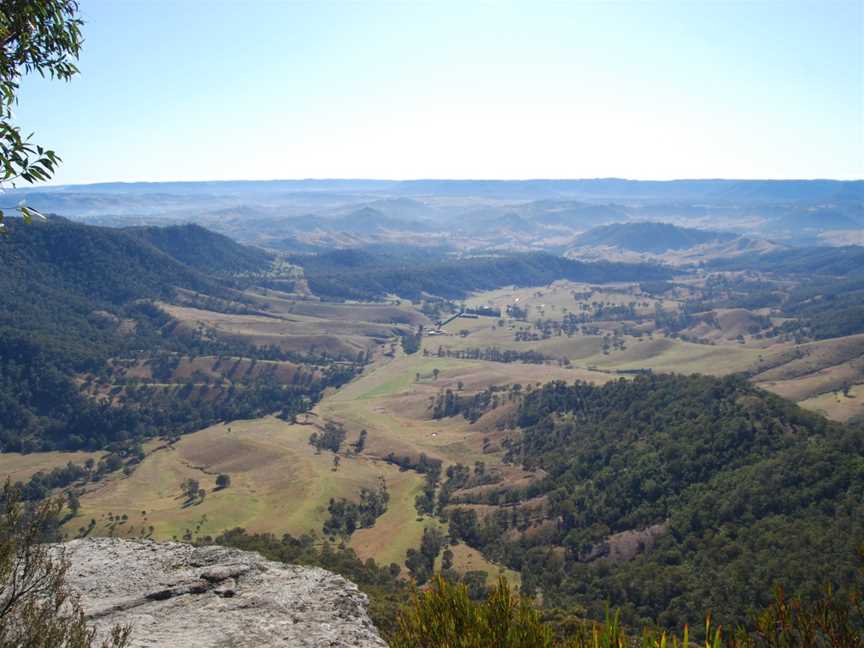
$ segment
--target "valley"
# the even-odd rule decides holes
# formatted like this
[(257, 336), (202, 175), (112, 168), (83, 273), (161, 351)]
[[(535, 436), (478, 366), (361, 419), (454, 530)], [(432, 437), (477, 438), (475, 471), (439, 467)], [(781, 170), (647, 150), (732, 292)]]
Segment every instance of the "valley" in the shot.
[(771, 2), (297, 2), (5, 0), (0, 6), (0, 637), (5, 648), (864, 648), (864, 196), (862, 0)]
[[(168, 304), (158, 306), (182, 327), (214, 337), (266, 343), (287, 351), (369, 355), (371, 362), (350, 383), (329, 392), (307, 413), (297, 414), (294, 423), (270, 415), (255, 419), (226, 421), (169, 441), (150, 440), (143, 445), (144, 458), (129, 475), (117, 474), (86, 487), (80, 495), (80, 512), (66, 524), (67, 532), (185, 540), (214, 535), (234, 527), (277, 534), (320, 534), (331, 498), (353, 499), (362, 487), (372, 489), (383, 478), (390, 498), (386, 510), (371, 528), (357, 529), (348, 542), (361, 558), (372, 558), (381, 564), (402, 563), (407, 550), (418, 545), (425, 526), (439, 524), (435, 516), (423, 515), (414, 506), (425, 480), (416, 470), (403, 470), (387, 458), (392, 454), (415, 461), (423, 454), (447, 466), (483, 464), (497, 488), (530, 483), (539, 477), (504, 461), (507, 441), (514, 437), (512, 384), (530, 389), (555, 380), (600, 385), (647, 371), (723, 375), (748, 372), (757, 385), (843, 422), (862, 412), (862, 336), (802, 344), (759, 338), (752, 321), (771, 319), (742, 309), (722, 310), (701, 317), (701, 335), (711, 343), (686, 341), (657, 327), (656, 312), (682, 313), (695, 288), (685, 283), (661, 298), (642, 292), (638, 284), (593, 285), (559, 281), (549, 285), (522, 288), (510, 287), (474, 294), (464, 301), (464, 308), (500, 310), (501, 316), (457, 317), (439, 328), (413, 304), (328, 304), (270, 290), (245, 292), (262, 314), (231, 314)], [(164, 364), (114, 362), (116, 382), (101, 385), (102, 394), (137, 388), (185, 389), (192, 398), (210, 399), (257, 376), (289, 384), (313, 377), (306, 364), (205, 355)], [(463, 399), (497, 388), (505, 390), (472, 422), (458, 413), (436, 418), (433, 403), (448, 391)], [(86, 453), (35, 453), (19, 458), (4, 454), (13, 479), (89, 457)], [(348, 434), (336, 468), (332, 452), (316, 452), (308, 438), (328, 421), (342, 426)], [(502, 569), (469, 547), (461, 547), (454, 568), (495, 573)], [(478, 350), (537, 354), (531, 362), (486, 360)], [(421, 325), (427, 328), (416, 353), (406, 354), (399, 337)], [(208, 495), (193, 505), (184, 500), (182, 483), (195, 478)], [(560, 330), (568, 316), (579, 313), (586, 321), (567, 332)], [(320, 346), (298, 341), (309, 330), (319, 332)], [(363, 429), (367, 434), (362, 453), (349, 450)], [(214, 485), (218, 474), (229, 474), (232, 485), (221, 490)], [(844, 380), (851, 384), (846, 396), (839, 392)], [(520, 308), (518, 320), (506, 310)], [(633, 319), (618, 318), (628, 308)]]
[[(700, 597), (726, 619), (738, 618), (748, 597), (770, 591), (768, 571), (751, 583), (723, 569), (745, 569), (769, 557), (753, 536), (760, 529), (781, 544), (791, 566), (772, 569), (802, 592), (812, 592), (817, 580), (799, 569), (808, 551), (824, 552), (830, 573), (840, 578), (853, 550), (845, 542), (827, 549), (829, 534), (859, 537), (857, 496), (863, 475), (847, 458), (858, 452), (864, 408), (864, 325), (858, 299), (862, 292), (857, 251), (786, 253), (692, 230), (621, 225), (586, 237), (593, 245), (563, 256), (544, 251), (436, 251), (427, 247), (373, 247), (294, 252), (248, 247), (196, 225), (115, 229), (52, 220), (14, 231), (16, 245), (3, 251), (23, 286), (6, 279), (7, 311), (0, 316), (6, 408), (0, 412), (0, 469), (33, 500), (53, 494), (67, 498), (60, 531), (68, 538), (105, 536), (224, 543), (328, 565), (372, 588), (384, 625), (393, 623), (392, 592), (442, 572), (480, 596), (499, 576), (557, 607), (601, 618), (599, 602), (574, 585), (582, 580), (621, 607), (627, 624), (660, 623), (674, 628), (701, 611)], [(674, 564), (721, 570), (732, 592), (724, 601), (694, 583), (675, 602), (639, 589), (638, 604), (620, 595), (618, 578), (642, 584), (645, 569), (666, 587), (678, 577)], [(77, 241), (101, 257), (102, 270), (93, 273), (85, 256), (51, 257), (58, 240)], [(723, 528), (730, 538), (722, 551), (746, 558), (722, 564), (704, 528)], [(807, 487), (787, 476), (792, 466), (813, 464)], [(643, 236), (671, 240), (674, 249), (645, 248)], [(789, 491), (773, 508), (765, 504), (770, 488)], [(838, 466), (838, 481), (827, 484), (822, 465)], [(761, 474), (789, 480), (786, 487), (766, 483)], [(123, 272), (129, 257), (137, 259), (137, 273)], [(775, 271), (764, 267), (771, 254), (779, 255)], [(736, 254), (717, 252), (732, 243)]]

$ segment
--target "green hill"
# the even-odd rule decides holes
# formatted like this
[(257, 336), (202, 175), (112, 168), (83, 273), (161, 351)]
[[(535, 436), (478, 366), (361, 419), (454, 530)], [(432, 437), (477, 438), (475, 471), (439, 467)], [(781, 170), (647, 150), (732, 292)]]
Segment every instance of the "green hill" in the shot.
[(259, 249), (242, 245), (223, 235), (194, 224), (176, 226), (129, 228), (123, 231), (149, 244), (190, 267), (203, 272), (220, 275), (249, 272), (258, 272), (268, 269), (272, 263), (270, 255)]
[[(239, 415), (238, 408), (255, 415), (265, 402), (275, 411), (275, 403), (288, 404), (295, 394), (248, 389), (218, 403), (196, 403), (170, 392), (157, 403), (155, 394), (139, 389), (137, 402), (112, 403), (108, 393), (104, 402), (82, 396), (79, 379), (86, 375), (96, 380), (110, 376), (109, 359), (119, 356), (153, 357), (161, 353), (248, 355), (256, 351), (241, 343), (229, 343), (189, 334), (174, 334), (177, 323), (151, 304), (153, 300), (171, 300), (179, 287), (219, 298), (227, 293), (217, 280), (193, 268), (129, 231), (76, 224), (57, 218), (27, 226), (15, 220), (9, 224), (9, 234), (0, 240), (0, 296), (0, 451), (95, 448), (163, 432), (191, 430), (222, 417)], [(196, 257), (199, 266), (214, 263), (217, 255), (197, 254), (204, 229), (171, 227), (167, 235), (151, 230), (147, 236), (167, 248), (183, 248), (183, 235), (190, 235), (185, 255)], [(205, 234), (207, 240), (223, 241)]]
[[(774, 584), (782, 583), (791, 591), (813, 597), (824, 582), (850, 583), (855, 570), (855, 550), (864, 538), (864, 431), (832, 423), (734, 377), (721, 379), (698, 376), (649, 375), (596, 386), (555, 382), (527, 394), (514, 421), (524, 430), (510, 442), (508, 457), (530, 469), (543, 469), (545, 476), (527, 488), (487, 490), (482, 503), (513, 502), (516, 508), (504, 508), (480, 521), (466, 513), (451, 518), (450, 532), (521, 573), (526, 590), (540, 589), (548, 605), (585, 606), (594, 616), (602, 616), (604, 600), (623, 607), (628, 622), (678, 626), (711, 610), (721, 624), (744, 618), (751, 606), (766, 605)], [(523, 514), (542, 501), (542, 521)], [(613, 549), (629, 539), (632, 560)]]

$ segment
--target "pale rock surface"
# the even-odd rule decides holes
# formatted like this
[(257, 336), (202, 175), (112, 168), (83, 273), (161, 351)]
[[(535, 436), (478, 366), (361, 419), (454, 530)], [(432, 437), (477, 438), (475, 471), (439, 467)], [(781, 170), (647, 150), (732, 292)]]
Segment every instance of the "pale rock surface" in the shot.
[(81, 602), (90, 619), (102, 633), (115, 624), (132, 624), (132, 647), (137, 648), (295, 648), (387, 648), (367, 614), (367, 597), (351, 582), (320, 568), (286, 565), (266, 560), (256, 553), (215, 546), (197, 547), (180, 543), (96, 538), (75, 540), (56, 547), (69, 561), (68, 582), (81, 596)]

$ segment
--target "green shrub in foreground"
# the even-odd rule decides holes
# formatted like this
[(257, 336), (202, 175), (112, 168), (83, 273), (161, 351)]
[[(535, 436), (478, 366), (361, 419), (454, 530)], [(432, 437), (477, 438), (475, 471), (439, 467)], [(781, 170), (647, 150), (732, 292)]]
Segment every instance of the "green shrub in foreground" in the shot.
[[(570, 637), (558, 640), (550, 626), (542, 622), (538, 611), (528, 600), (518, 597), (502, 577), (484, 601), (472, 602), (464, 584), (453, 584), (438, 575), (425, 592), (415, 593), (411, 606), (401, 613), (396, 633), (390, 640), (391, 648), (681, 648), (697, 645), (691, 642), (686, 626), (681, 637), (659, 630), (647, 629), (637, 636), (628, 635), (620, 623), (618, 614), (607, 615), (606, 623), (586, 622)], [(719, 627), (713, 627), (709, 616), (706, 621), (705, 640), (698, 645), (705, 648), (864, 648), (864, 600), (859, 592), (846, 595), (837, 594), (828, 587), (820, 600), (811, 605), (786, 598), (782, 590), (777, 589), (773, 603), (753, 620), (751, 630), (742, 628), (729, 632)]]

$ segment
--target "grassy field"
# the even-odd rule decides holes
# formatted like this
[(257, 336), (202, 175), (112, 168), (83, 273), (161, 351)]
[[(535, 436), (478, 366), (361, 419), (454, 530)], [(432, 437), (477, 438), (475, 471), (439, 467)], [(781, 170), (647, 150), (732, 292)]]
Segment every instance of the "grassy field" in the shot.
[(621, 284), (599, 287), (588, 284), (565, 281), (556, 281), (549, 285), (540, 287), (504, 288), (477, 294), (465, 301), (469, 307), (487, 306), (505, 309), (507, 305), (515, 305), (528, 309), (528, 319), (533, 320), (539, 317), (560, 319), (565, 312), (579, 313), (581, 307), (599, 303), (610, 305), (625, 305), (635, 301), (637, 314), (649, 315), (655, 312), (656, 304), (660, 305), (667, 311), (677, 310), (680, 304), (673, 299), (658, 299), (641, 293), (636, 284)]
[[(240, 526), (250, 531), (299, 534), (312, 531), (319, 532), (326, 517), (329, 499), (336, 497), (354, 498), (361, 487), (374, 487), (380, 475), (385, 478), (391, 499), (388, 523), (396, 527), (410, 527), (414, 519), (413, 498), (422, 481), (416, 473), (400, 471), (389, 464), (362, 456), (342, 457), (340, 468), (334, 472), (332, 453), (315, 454), (307, 439), (313, 428), (303, 425), (291, 425), (273, 417), (217, 425), (184, 437), (176, 444), (152, 451), (130, 477), (117, 476), (95, 485), (82, 497), (80, 515), (69, 523), (68, 530), (73, 532), (92, 518), (99, 523), (96, 533), (107, 533), (108, 516), (129, 515), (129, 521), (118, 532), (135, 536), (150, 525), (156, 538), (180, 538), (188, 531), (203, 536)], [(180, 485), (188, 478), (196, 479), (207, 492), (202, 503), (186, 506)], [(231, 486), (223, 490), (215, 490), (215, 478), (220, 473), (231, 475)]]
[[(502, 575), (513, 586), (518, 588), (521, 584), (521, 577), (519, 573), (497, 564), (492, 563), (485, 559), (480, 552), (464, 544), (464, 543), (447, 546), (453, 552), (453, 569), (461, 574), (471, 571), (484, 571), (488, 573), (487, 584), (490, 586), (494, 585), (497, 578)], [(438, 556), (435, 566), (436, 570), (441, 568), (442, 556)]]
[[(518, 382), (522, 384), (540, 383), (555, 379), (604, 382), (611, 378), (608, 374), (553, 366), (423, 357), (416, 354), (386, 361), (371, 369), (358, 379), (322, 401), (314, 412), (317, 419), (340, 421), (349, 431), (349, 437), (363, 429), (369, 434), (365, 454), (382, 457), (391, 452), (417, 457), (421, 452), (444, 462), (470, 464), (480, 460), (491, 468), (500, 467), (502, 452), (483, 452), (483, 438), (497, 440), (504, 434), (482, 418), (473, 425), (460, 416), (434, 421), (427, 407), (429, 399), (445, 388), (457, 390), (460, 382), (466, 392), (482, 390), (489, 386)], [(351, 544), (362, 557), (371, 556), (379, 560), (401, 562), (408, 548), (419, 546), (424, 526), (441, 524), (433, 519), (417, 517), (412, 495), (399, 503), (391, 500), (388, 510), (372, 528), (355, 532)], [(463, 545), (454, 546), (454, 568), (461, 572), (476, 570), (486, 571), (493, 579), (501, 572), (513, 583), (518, 584), (518, 574), (490, 563), (478, 552)], [(522, 470), (508, 465), (506, 473), (516, 479), (525, 478)]]
[[(449, 463), (468, 463), (491, 460), (482, 452), (483, 438), (491, 433), (479, 423), (472, 426), (461, 416), (438, 420), (431, 419), (429, 403), (441, 390), (450, 389), (456, 391), (461, 381), (464, 391), (469, 393), (484, 389), (490, 385), (545, 382), (555, 379), (563, 379), (571, 382), (577, 379), (605, 382), (610, 377), (606, 374), (550, 366), (438, 358), (424, 358), (418, 353), (381, 364), (321, 402), (315, 412), (322, 418), (340, 421), (352, 434), (366, 428), (369, 436), (367, 451), (382, 457), (391, 452), (416, 456), (421, 452)], [(439, 376), (434, 378), (436, 368)]]
[(229, 314), (189, 307), (163, 303), (159, 306), (172, 317), (181, 323), (177, 331), (197, 332), (206, 336), (222, 336), (247, 340), (254, 344), (264, 346), (275, 345), (285, 351), (304, 353), (312, 351), (326, 351), (332, 354), (352, 355), (370, 348), (378, 341), (386, 340), (392, 335), (394, 327), (404, 325), (400, 323), (388, 324), (350, 320), (334, 315), (332, 319), (299, 314), (248, 315), (244, 314)]
[(38, 452), (29, 454), (13, 453), (0, 453), (0, 479), (5, 480), (25, 482), (37, 472), (48, 472), (55, 468), (63, 466), (70, 462), (77, 464), (83, 464), (87, 459), (91, 458), (98, 462), (105, 453), (101, 452)]
[(855, 416), (864, 416), (864, 384), (850, 386), (848, 396), (839, 391), (833, 391), (800, 401), (800, 405), (813, 411), (820, 413), (829, 418), (840, 421), (846, 421)]
[[(760, 357), (785, 350), (786, 346), (768, 350), (734, 342), (714, 345), (699, 344), (666, 337), (661, 334), (638, 337), (623, 335), (624, 349), (612, 349), (603, 354), (603, 337), (598, 335), (553, 336), (545, 340), (527, 341), (516, 341), (513, 336), (518, 328), (528, 329), (529, 325), (508, 320), (505, 326), (497, 326), (497, 319), (481, 318), (476, 320), (456, 319), (443, 329), (448, 335), (424, 338), (424, 348), (435, 354), (439, 346), (455, 351), (473, 348), (494, 348), (517, 351), (537, 351), (551, 358), (566, 358), (579, 367), (610, 371), (626, 369), (651, 369), (655, 371), (720, 375), (745, 370), (757, 363)], [(467, 329), (467, 336), (458, 334)]]

